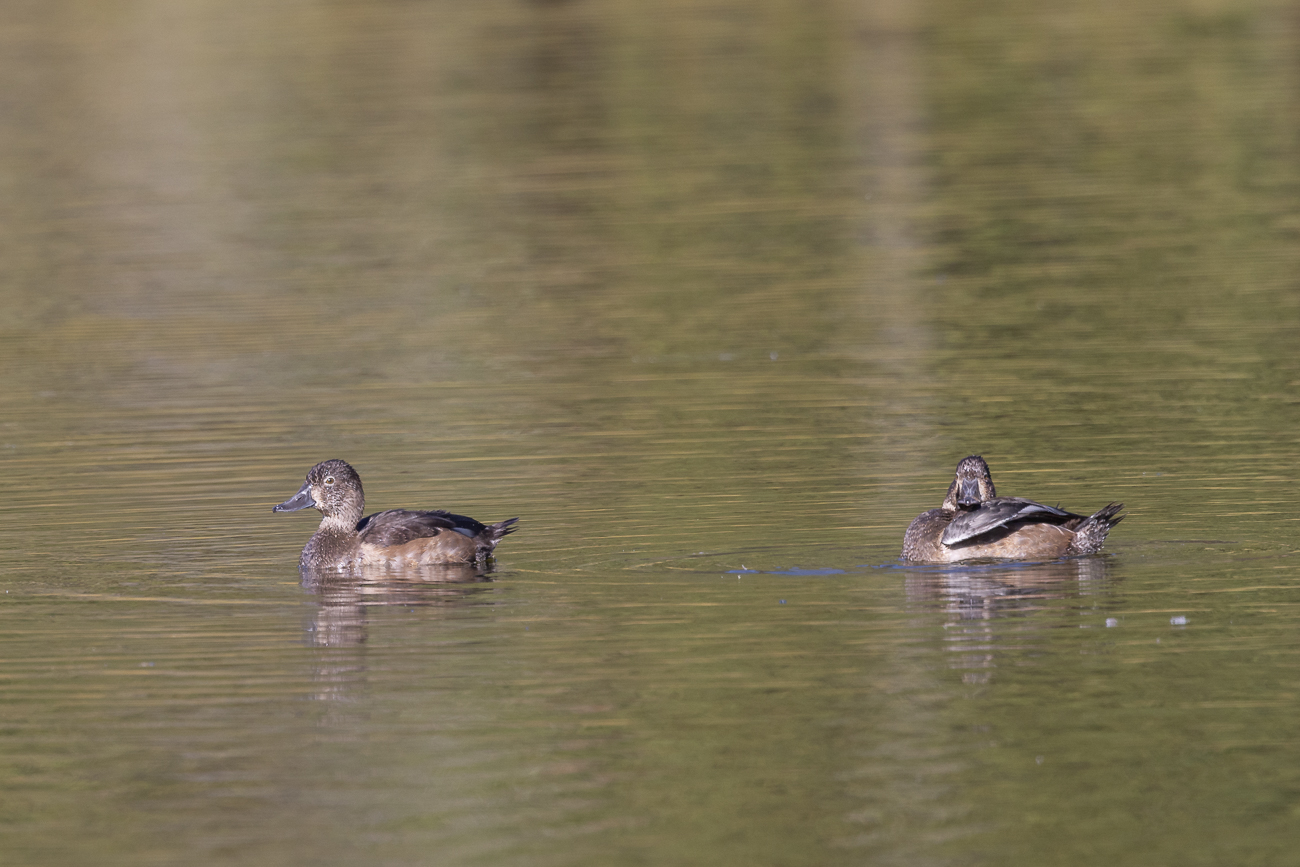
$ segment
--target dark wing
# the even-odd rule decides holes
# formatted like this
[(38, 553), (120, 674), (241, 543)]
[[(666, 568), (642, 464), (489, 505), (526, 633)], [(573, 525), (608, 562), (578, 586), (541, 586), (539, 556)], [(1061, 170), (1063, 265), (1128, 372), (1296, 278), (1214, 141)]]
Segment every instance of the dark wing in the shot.
[(433, 537), (447, 531), (458, 532), (472, 539), (487, 528), (475, 519), (440, 511), (390, 510), (366, 516), (356, 527), (362, 542), (384, 547), (400, 545), (421, 538)]
[(1032, 518), (1048, 523), (1058, 524), (1067, 519), (1080, 517), (1063, 510), (1020, 498), (1000, 497), (982, 503), (978, 508), (967, 511), (958, 511), (945, 529), (941, 540), (944, 545), (958, 544), (1006, 526), (1015, 521)]

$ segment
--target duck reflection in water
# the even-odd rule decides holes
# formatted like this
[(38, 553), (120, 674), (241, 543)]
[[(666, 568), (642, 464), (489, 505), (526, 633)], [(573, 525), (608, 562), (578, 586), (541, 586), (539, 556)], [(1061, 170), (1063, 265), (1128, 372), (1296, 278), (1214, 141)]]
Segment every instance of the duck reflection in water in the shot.
[(940, 507), (923, 513), (911, 522), (906, 532), (901, 557), (906, 561), (920, 563), (949, 563), (980, 559), (1025, 560), (1047, 560), (1099, 552), (1110, 530), (1123, 519), (1121, 503), (1111, 503), (1088, 517), (1019, 497), (997, 497), (987, 462), (981, 456), (968, 456), (958, 464), (954, 478)]
[(905, 586), (908, 601), (915, 603), (936, 602), (959, 620), (988, 620), (999, 616), (1032, 612), (1040, 608), (1043, 601), (1078, 596), (1097, 596), (1108, 586), (1108, 561), (1106, 557), (1080, 557), (1071, 559), (1037, 563), (1011, 564), (988, 563), (942, 568), (906, 569)]
[[(938, 608), (944, 621), (943, 640), (945, 649), (954, 654), (949, 667), (961, 670), (964, 683), (988, 683), (997, 665), (996, 655), (999, 647), (1006, 648), (1007, 629), (1016, 631), (1015, 647), (1023, 649), (1034, 629), (1024, 618), (1048, 617), (1038, 628), (1058, 626), (1063, 615), (1069, 628), (1096, 623), (1105, 610), (1115, 582), (1108, 574), (1110, 565), (1106, 557), (1094, 556), (1047, 562), (1015, 564), (993, 563), (906, 570), (905, 587), (909, 603), (925, 609)], [(1082, 608), (1099, 615), (1089, 623), (1079, 621), (1081, 605), (1058, 601), (1076, 597), (1087, 598)], [(1014, 627), (1006, 622), (1009, 617), (1018, 621)]]
[(468, 564), (446, 564), (391, 571), (368, 569), (305, 569), (301, 571), (302, 586), (319, 597), (319, 604), (308, 630), (310, 644), (322, 647), (358, 646), (366, 641), (368, 609), (384, 606), (405, 607), (454, 607), (483, 601), (481, 594), (490, 589), (493, 583), (486, 569)]
[(366, 654), (362, 649), (368, 638), (368, 621), (377, 609), (447, 609), (476, 604), (487, 604), (489, 597), (484, 594), (494, 585), (484, 570), (468, 564), (411, 568), (397, 572), (372, 569), (361, 570), (307, 569), (302, 571), (302, 587), (319, 596), (319, 603), (305, 626), (306, 644), (328, 651), (314, 656), (313, 699), (346, 704), (346, 699), (364, 689), (368, 668)]

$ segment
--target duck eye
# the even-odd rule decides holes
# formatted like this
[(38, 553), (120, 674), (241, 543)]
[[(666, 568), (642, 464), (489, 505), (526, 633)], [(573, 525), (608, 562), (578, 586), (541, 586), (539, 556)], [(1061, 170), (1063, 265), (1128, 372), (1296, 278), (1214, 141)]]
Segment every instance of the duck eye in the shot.
[(324, 479), (324, 483), (328, 486), (332, 485), (336, 482), (333, 476), (328, 476)]

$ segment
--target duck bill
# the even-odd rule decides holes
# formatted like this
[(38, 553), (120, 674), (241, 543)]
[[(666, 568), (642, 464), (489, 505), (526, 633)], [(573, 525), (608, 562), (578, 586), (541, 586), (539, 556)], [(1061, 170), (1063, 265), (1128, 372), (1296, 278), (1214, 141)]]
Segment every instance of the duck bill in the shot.
[(960, 481), (960, 485), (956, 502), (960, 507), (967, 508), (978, 506), (982, 501), (978, 479), (964, 479)]
[(273, 512), (291, 512), (314, 507), (317, 505), (310, 493), (310, 485), (305, 483), (301, 489), (290, 499), (273, 507)]

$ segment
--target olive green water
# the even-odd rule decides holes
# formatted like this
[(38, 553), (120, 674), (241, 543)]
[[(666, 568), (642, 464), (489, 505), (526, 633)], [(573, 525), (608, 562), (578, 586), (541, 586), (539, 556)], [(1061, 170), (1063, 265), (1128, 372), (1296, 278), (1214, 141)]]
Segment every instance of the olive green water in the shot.
[[(0, 847), (5, 865), (798, 865), (1285, 864), (1300, 846), (1300, 559), (1296, 558), (1300, 305), (1300, 22), (1285, 3), (704, 2), (70, 2), (9, 4), (0, 23), (0, 491)], [(336, 456), (359, 468), (372, 508), (444, 507), (492, 521), (522, 516), (490, 576), (419, 574), (301, 587), (295, 563), (313, 518), (271, 513), (316, 461)], [(958, 458), (985, 455), (1001, 491), (1085, 511), (1122, 499), (1130, 512), (1098, 558), (1054, 564), (908, 570), (895, 560), (907, 521), (940, 501)]]

